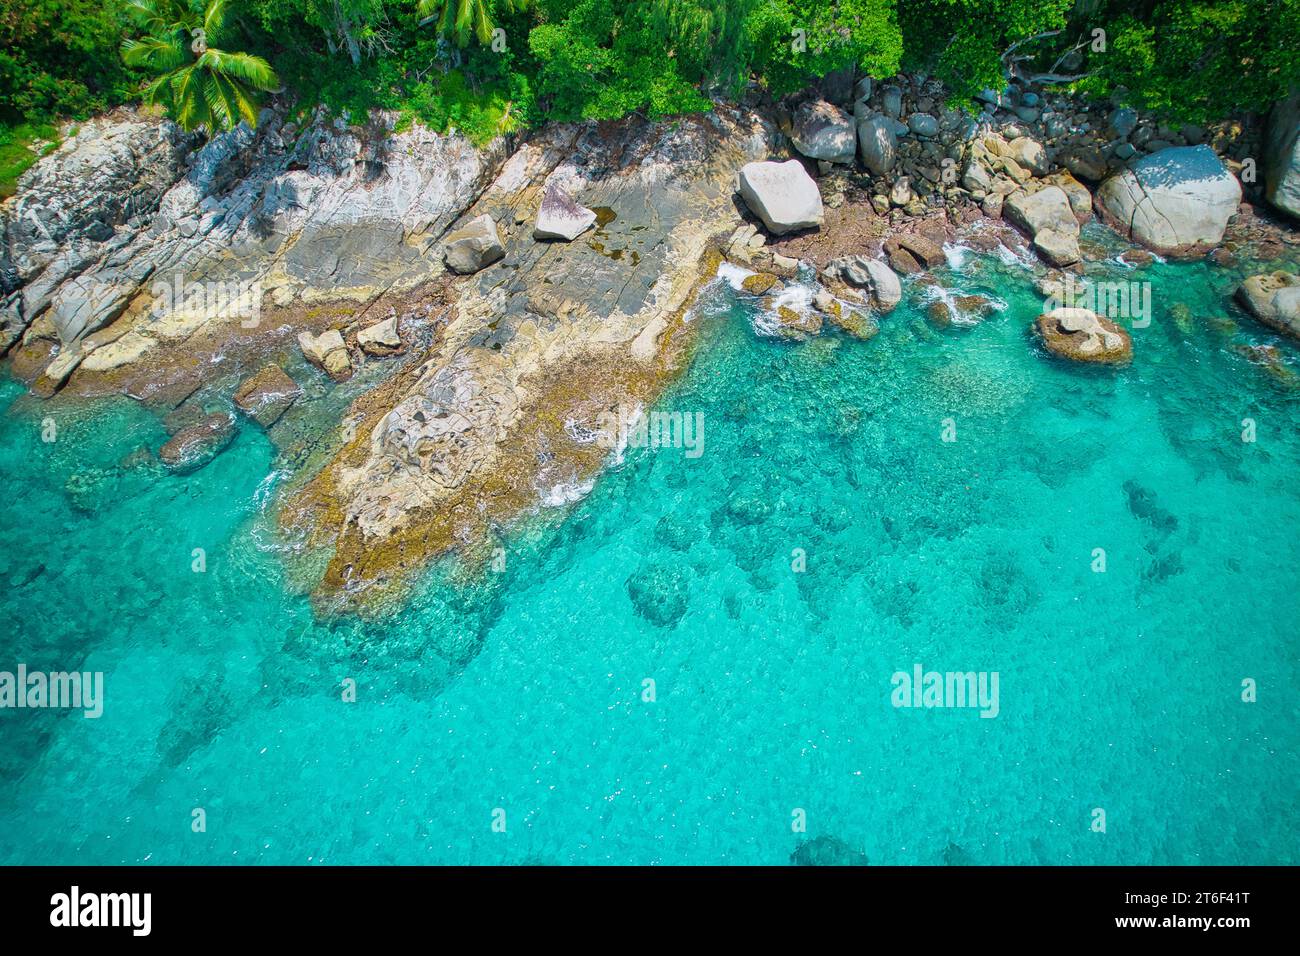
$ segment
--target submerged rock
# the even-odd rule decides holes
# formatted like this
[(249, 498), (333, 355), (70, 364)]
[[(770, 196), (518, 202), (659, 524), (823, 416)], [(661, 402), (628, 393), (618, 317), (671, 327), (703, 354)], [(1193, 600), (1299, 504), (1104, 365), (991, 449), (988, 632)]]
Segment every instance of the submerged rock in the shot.
[(790, 160), (783, 163), (769, 161), (751, 162), (741, 168), (739, 176), (739, 191), (751, 211), (761, 219), (771, 233), (780, 234), (820, 226), (824, 220), (823, 204), (816, 184), (798, 160)]
[(1169, 147), (1155, 152), (1106, 180), (1097, 193), (1097, 204), (1111, 224), (1124, 235), (1161, 254), (1182, 255), (1205, 251), (1221, 242), (1229, 220), (1237, 213), (1242, 194), (1240, 183), (1207, 145), (1190, 147)]
[(272, 362), (241, 384), (232, 398), (236, 407), (265, 428), (271, 427), (302, 394), (302, 388), (279, 366)]
[(827, 322), (834, 327), (853, 338), (863, 341), (867, 341), (875, 337), (879, 332), (879, 325), (875, 318), (870, 315), (858, 310), (840, 308), (827, 313)]
[(810, 840), (802, 841), (791, 855), (790, 864), (796, 866), (868, 866), (868, 859), (865, 853), (850, 846), (838, 838), (824, 835)]
[(1238, 289), (1236, 295), (1237, 299), (1257, 320), (1275, 330), (1300, 339), (1300, 276), (1280, 271), (1252, 276), (1246, 279)]
[(234, 419), (230, 414), (222, 412), (208, 415), (197, 422), (179, 430), (160, 448), (159, 459), (172, 471), (185, 473), (199, 469), (209, 462), (230, 443), (235, 434)]
[(658, 627), (669, 629), (674, 628), (686, 612), (688, 604), (687, 596), (688, 592), (685, 574), (679, 568), (660, 565), (653, 565), (640, 569), (628, 578), (624, 585), (637, 615)]
[(453, 271), (460, 274), (472, 274), (501, 259), (504, 255), (504, 248), (499, 237), (495, 222), (490, 215), (485, 214), (477, 217), (445, 239), (444, 255), (447, 266)]
[(931, 321), (937, 326), (945, 328), (957, 322), (966, 325), (974, 325), (997, 310), (995, 304), (985, 296), (977, 295), (957, 295), (947, 299), (934, 299), (927, 308), (927, 313)]
[(1130, 361), (1132, 356), (1132, 342), (1129, 333), (1113, 321), (1088, 309), (1062, 307), (1040, 315), (1035, 322), (1035, 330), (1046, 348), (1054, 354), (1075, 361), (1102, 364), (1121, 364)]
[(782, 304), (775, 309), (776, 325), (775, 332), (779, 337), (797, 341), (801, 341), (819, 333), (822, 329), (823, 319), (817, 312), (793, 309)]

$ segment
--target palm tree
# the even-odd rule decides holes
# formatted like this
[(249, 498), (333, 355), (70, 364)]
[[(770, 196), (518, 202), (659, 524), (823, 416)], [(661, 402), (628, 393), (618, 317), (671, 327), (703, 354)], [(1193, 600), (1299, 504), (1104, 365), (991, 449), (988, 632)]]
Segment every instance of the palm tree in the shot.
[[(466, 46), (472, 33), (482, 45), (491, 43), (494, 26), (491, 14), (492, 0), (419, 0), (416, 13), (422, 18), (421, 25), (435, 20), (439, 22), (438, 30), (440, 34), (452, 38), (458, 47)], [(507, 12), (521, 11), (527, 8), (529, 0), (501, 0)]]
[(128, 66), (144, 68), (162, 74), (145, 86), (143, 97), (146, 103), (162, 105), (179, 125), (188, 132), (204, 126), (209, 132), (231, 129), (242, 120), (255, 127), (261, 95), (279, 87), (280, 80), (265, 59), (241, 52), (229, 52), (208, 46), (208, 38), (218, 33), (224, 24), (226, 0), (208, 0), (201, 14), (182, 0), (128, 0), (127, 11), (146, 34), (141, 38), (125, 40), (122, 45), (123, 60)]

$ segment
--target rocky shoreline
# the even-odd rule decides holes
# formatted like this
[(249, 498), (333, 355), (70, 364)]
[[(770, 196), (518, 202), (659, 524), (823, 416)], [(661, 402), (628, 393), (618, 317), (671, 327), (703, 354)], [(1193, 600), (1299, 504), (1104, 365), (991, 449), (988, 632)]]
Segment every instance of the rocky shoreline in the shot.
[[(279, 520), (289, 538), (303, 543), (299, 578), (322, 612), (387, 606), (433, 558), (453, 550), (482, 559), (507, 526), (557, 489), (587, 488), (609, 457), (607, 447), (574, 439), (613, 408), (650, 404), (689, 361), (697, 330), (685, 317), (698, 289), (728, 260), (774, 317), (772, 334), (795, 341), (832, 330), (867, 340), (912, 288), (924, 287), (954, 245), (1031, 257), (1045, 296), (1114, 253), (1093, 247), (1081, 228), (1096, 216), (1112, 228), (1135, 269), (1159, 256), (1201, 257), (1244, 274), (1238, 301), (1268, 329), (1295, 336), (1300, 329), (1294, 197), (1295, 161), (1282, 133), (1236, 122), (1173, 131), (1125, 109), (1088, 109), (1058, 95), (1019, 89), (988, 96), (979, 116), (943, 108), (943, 89), (921, 75), (879, 82), (841, 78), (793, 101), (755, 100), (658, 125), (641, 119), (543, 128), (520, 143), (501, 139), (484, 149), (418, 128), (395, 134), (383, 117), (362, 128), (320, 119), (300, 126), (267, 109), (256, 131), (242, 127), (204, 143), (155, 118), (126, 111), (95, 120), (23, 176), (18, 194), (2, 206), (4, 293), (0, 351), (39, 401), (54, 409), (121, 393), (155, 408), (173, 436), (157, 454), (175, 472), (203, 467), (243, 426), (265, 429), (291, 474)], [(1047, 350), (1070, 360), (1115, 364), (1132, 360), (1132, 338), (1109, 318), (1066, 307), (1024, 317)], [(936, 324), (989, 314), (989, 302), (934, 301)], [(813, 282), (807, 308), (783, 304), (786, 283)], [(1271, 150), (1260, 181), (1244, 172)]]

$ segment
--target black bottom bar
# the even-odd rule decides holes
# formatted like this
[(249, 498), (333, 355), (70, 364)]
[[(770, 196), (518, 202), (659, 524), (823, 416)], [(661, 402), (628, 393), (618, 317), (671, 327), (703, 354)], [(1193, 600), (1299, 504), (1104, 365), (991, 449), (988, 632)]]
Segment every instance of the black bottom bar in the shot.
[(840, 926), (864, 938), (909, 927), (928, 942), (946, 939), (979, 941), (1108, 936), (1227, 942), (1264, 930), (1268, 935), (1287, 929), (1293, 868), (670, 868), (658, 869), (512, 868), (34, 868), (10, 868), (1, 874), (0, 912), (7, 939), (37, 934), (156, 939), (211, 944), (291, 931), (294, 941), (336, 943), (352, 938), (373, 944), (377, 933), (486, 929), (493, 941), (513, 932), (539, 937), (625, 920), (652, 936), (705, 921), (733, 934), (761, 936), (775, 922), (795, 927), (812, 917), (819, 928)]

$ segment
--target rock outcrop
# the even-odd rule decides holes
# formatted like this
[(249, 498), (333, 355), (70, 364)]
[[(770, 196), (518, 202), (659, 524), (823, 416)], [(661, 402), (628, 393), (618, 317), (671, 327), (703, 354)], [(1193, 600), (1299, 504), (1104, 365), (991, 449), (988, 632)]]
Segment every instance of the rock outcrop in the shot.
[(448, 235), (444, 241), (444, 258), (449, 269), (459, 274), (473, 274), (504, 257), (504, 248), (499, 237), (496, 224), (490, 216), (484, 215), (472, 220), (456, 231)]
[(3, 301), (4, 345), (23, 366), (52, 363), (51, 339), (76, 348), (64, 360), (80, 357), (63, 387), (94, 394), (122, 392), (165, 404), (183, 399), (198, 385), (191, 370), (216, 357), (247, 377), (266, 364), (268, 344), (334, 325), (333, 315), (369, 305), (381, 296), (401, 296), (443, 272), (441, 257), (431, 248), (505, 159), (502, 144), (480, 151), (459, 137), (438, 135), (420, 127), (394, 134), (384, 125), (363, 129), (321, 119), (301, 128), (266, 109), (255, 132), (242, 125), (201, 145), (166, 122), (124, 112), (91, 122), (23, 176), (17, 196), (0, 207), (3, 261), (12, 262), (19, 287)]
[(1027, 234), (1033, 242), (1034, 246), (1050, 264), (1060, 267), (1067, 266), (1079, 261), (1081, 255), (1078, 243), (1080, 228), (1067, 194), (1058, 186), (1046, 186), (1033, 191), (1020, 190), (1007, 197), (1003, 205), (1003, 216)]
[(834, 163), (851, 164), (854, 160), (856, 149), (855, 129), (852, 117), (842, 109), (823, 100), (809, 100), (799, 105), (793, 114), (791, 139), (796, 149), (803, 155), (813, 159)]
[(1054, 354), (1074, 361), (1098, 364), (1124, 364), (1132, 359), (1132, 342), (1129, 333), (1113, 321), (1085, 308), (1062, 307), (1039, 315), (1035, 322), (1034, 328), (1046, 349)]
[(1237, 213), (1242, 193), (1240, 183), (1207, 145), (1172, 147), (1155, 152), (1105, 181), (1097, 193), (1097, 202), (1109, 222), (1124, 235), (1161, 254), (1184, 255), (1204, 252), (1220, 244), (1230, 218)]
[(824, 220), (823, 203), (816, 184), (798, 160), (791, 160), (781, 163), (769, 161), (751, 162), (742, 167), (739, 176), (739, 191), (751, 211), (760, 218), (771, 233), (778, 235), (798, 230), (820, 226)]
[(734, 201), (736, 170), (770, 151), (777, 132), (749, 113), (720, 109), (711, 115), (657, 125), (633, 119), (602, 127), (549, 127), (522, 145), (461, 215), (519, 222), (551, 181), (607, 212), (591, 242), (539, 243), (527, 235), (503, 238), (512, 271), (507, 283), (491, 269), (457, 281), (453, 307), (430, 345), (408, 364), (393, 363), (393, 376), (359, 398), (348, 413), (355, 434), (288, 503), (281, 520), (330, 554), (318, 594), (326, 603), (339, 597), (368, 603), (400, 589), (434, 557), (454, 549), (471, 552), (490, 543), (500, 527), (544, 504), (574, 500), (601, 469), (609, 448), (588, 439), (611, 407), (648, 405), (684, 363), (696, 326), (684, 317), (694, 291), (716, 272), (717, 259), (705, 256), (710, 243), (742, 226)]
[(1246, 279), (1236, 292), (1236, 298), (1258, 321), (1277, 331), (1300, 338), (1300, 276), (1281, 271), (1253, 276)]

